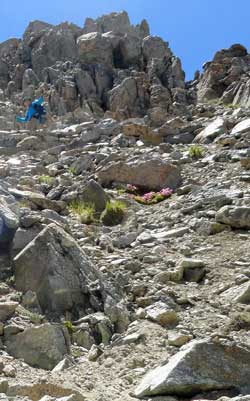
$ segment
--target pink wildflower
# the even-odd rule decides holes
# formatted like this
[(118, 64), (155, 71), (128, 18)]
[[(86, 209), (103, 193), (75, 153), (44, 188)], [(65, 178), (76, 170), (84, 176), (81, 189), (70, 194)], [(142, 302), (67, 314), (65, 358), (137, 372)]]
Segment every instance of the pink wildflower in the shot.
[(134, 192), (138, 190), (138, 189), (135, 185), (129, 184), (127, 184), (127, 190), (132, 191), (130, 192)]
[(155, 192), (150, 192), (145, 194), (144, 194), (142, 198), (146, 201), (148, 201), (153, 200), (151, 199), (155, 196)]
[(158, 193), (161, 195), (165, 197), (167, 197), (171, 196), (171, 195), (173, 192), (173, 190), (169, 188), (165, 188), (163, 189)]

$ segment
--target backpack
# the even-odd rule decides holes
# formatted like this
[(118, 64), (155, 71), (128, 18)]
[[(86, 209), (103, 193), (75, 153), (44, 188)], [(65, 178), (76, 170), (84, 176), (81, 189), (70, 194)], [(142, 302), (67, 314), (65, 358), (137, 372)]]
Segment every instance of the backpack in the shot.
[(46, 114), (46, 111), (43, 105), (38, 104), (34, 102), (32, 105), (36, 113), (35, 113), (33, 117), (37, 119), (40, 119), (40, 117)]

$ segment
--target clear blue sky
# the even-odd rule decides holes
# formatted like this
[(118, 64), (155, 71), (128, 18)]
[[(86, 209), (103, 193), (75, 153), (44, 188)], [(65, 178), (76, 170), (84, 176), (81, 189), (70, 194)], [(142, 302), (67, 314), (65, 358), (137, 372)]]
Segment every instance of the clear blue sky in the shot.
[(250, 0), (0, 0), (0, 42), (12, 37), (21, 37), (23, 32), (29, 21), (37, 19), (56, 24), (65, 21), (70, 21), (82, 26), (86, 17), (95, 18), (105, 13), (124, 10), (128, 11), (132, 23), (137, 23), (145, 17), (151, 26), (151, 33), (162, 37), (169, 42), (174, 53), (180, 57), (188, 79), (192, 78), (195, 70), (200, 69), (203, 63), (211, 59), (215, 51), (229, 46), (234, 43), (240, 43), (250, 49)]

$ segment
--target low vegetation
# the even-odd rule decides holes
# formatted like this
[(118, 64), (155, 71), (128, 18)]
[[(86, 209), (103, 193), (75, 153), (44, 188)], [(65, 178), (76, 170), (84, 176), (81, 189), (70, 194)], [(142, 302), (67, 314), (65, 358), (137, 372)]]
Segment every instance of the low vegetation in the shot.
[(165, 188), (158, 192), (153, 191), (145, 193), (137, 187), (133, 185), (129, 184), (127, 187), (127, 191), (133, 199), (137, 201), (138, 203), (146, 205), (152, 205), (160, 202), (168, 198), (172, 195), (173, 191), (169, 188)]
[(107, 202), (105, 210), (103, 211), (101, 215), (100, 220), (104, 225), (109, 226), (113, 226), (117, 225), (121, 223), (125, 215), (125, 214), (127, 208), (125, 203), (119, 200), (113, 200), (115, 201), (111, 201)]
[(54, 181), (54, 178), (48, 175), (42, 175), (38, 177), (38, 182), (41, 184), (52, 185)]
[(79, 216), (81, 223), (86, 224), (91, 224), (91, 223), (95, 222), (95, 217), (96, 213), (95, 209), (94, 204), (90, 203), (86, 203), (79, 200), (74, 200), (76, 201), (71, 202), (69, 206), (69, 210), (74, 214), (78, 216)]
[(71, 321), (68, 320), (64, 322), (64, 325), (67, 330), (68, 330), (70, 336), (71, 334), (72, 336), (73, 330), (73, 325)]
[(203, 157), (204, 153), (204, 151), (203, 147), (202, 147), (198, 145), (191, 145), (189, 148), (189, 149), (188, 153), (190, 158), (194, 159), (198, 159)]
[(77, 171), (75, 167), (69, 167), (68, 169), (68, 173), (70, 173), (72, 175), (77, 175)]

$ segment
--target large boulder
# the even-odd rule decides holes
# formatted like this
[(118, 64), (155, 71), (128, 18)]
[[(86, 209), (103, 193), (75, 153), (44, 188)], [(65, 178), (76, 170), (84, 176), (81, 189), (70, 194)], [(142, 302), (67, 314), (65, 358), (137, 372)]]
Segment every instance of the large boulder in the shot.
[(124, 111), (130, 113), (134, 107), (138, 94), (136, 81), (133, 77), (129, 77), (124, 79), (121, 83), (113, 88), (109, 93), (109, 104), (110, 110), (115, 112), (120, 111)]
[(105, 209), (106, 205), (106, 204), (109, 200), (109, 197), (100, 185), (100, 184), (93, 180), (90, 180), (83, 188), (80, 195), (80, 199), (86, 203), (89, 203), (94, 205), (95, 209), (97, 212), (101, 212)]
[(13, 72), (14, 66), (16, 63), (16, 56), (17, 52), (20, 42), (20, 40), (14, 38), (8, 40), (1, 43), (0, 44), (0, 89), (6, 89), (7, 86)]
[(123, 11), (124, 12), (117, 13), (113, 13), (106, 15), (104, 15), (100, 17), (96, 20), (89, 18), (86, 19), (84, 27), (84, 33), (97, 32), (103, 33), (112, 31), (118, 33), (124, 33), (124, 34), (129, 31), (130, 27), (130, 21), (127, 12)]
[(215, 99), (221, 98), (222, 102), (229, 104), (231, 103), (245, 105), (249, 104), (248, 93), (249, 95), (249, 86), (245, 84), (249, 79), (249, 62), (250, 58), (245, 48), (239, 44), (235, 44), (228, 49), (224, 49), (216, 53), (212, 61), (204, 64), (204, 72), (198, 81), (197, 89), (198, 101), (204, 102), (205, 101), (211, 101)]
[(8, 64), (4, 61), (0, 59), (0, 89), (5, 89), (8, 84), (9, 80), (10, 80)]
[(147, 76), (143, 73), (132, 76), (126, 77), (120, 84), (116, 85), (113, 89), (108, 92), (108, 106), (110, 111), (114, 112), (114, 118), (119, 119), (141, 116), (145, 116), (149, 103), (149, 85)]
[(9, 336), (6, 340), (6, 345), (8, 353), (16, 358), (20, 358), (33, 367), (40, 368), (48, 370), (52, 370), (64, 357), (70, 351), (69, 346), (70, 341), (69, 340), (67, 330), (63, 327), (57, 324), (51, 324), (47, 323), (40, 326), (28, 328), (21, 332)]
[(244, 228), (249, 229), (250, 227), (250, 207), (244, 206), (228, 206), (228, 205), (223, 207), (217, 212), (216, 217), (216, 221), (220, 223), (223, 223), (229, 225), (234, 228)]
[(28, 88), (31, 85), (37, 86), (39, 82), (38, 78), (32, 69), (26, 69), (23, 75), (22, 84), (22, 89), (24, 90)]
[(168, 364), (163, 366), (158, 367), (147, 374), (135, 391), (135, 395), (140, 398), (142, 397), (156, 395), (173, 395), (189, 397), (201, 392), (233, 388), (244, 394), (250, 393), (250, 374), (248, 368), (250, 361), (250, 351), (242, 345), (215, 343), (211, 341), (203, 340), (191, 342), (169, 360)]
[(20, 200), (27, 201), (28, 204), (30, 204), (31, 208), (40, 209), (50, 209), (59, 212), (64, 208), (64, 205), (59, 202), (50, 200), (40, 193), (29, 191), (24, 191), (12, 188), (10, 188), (10, 192), (16, 199)]
[(151, 59), (155, 58), (159, 58), (159, 59), (163, 58), (168, 59), (171, 57), (172, 53), (168, 46), (168, 43), (164, 42), (160, 37), (154, 36), (147, 36), (143, 41), (142, 46), (142, 50), (143, 56), (147, 63)]
[[(109, 292), (108, 285), (106, 281), (88, 259), (83, 251), (78, 245), (75, 240), (60, 227), (55, 224), (50, 224), (14, 258), (15, 278), (16, 289), (24, 293), (31, 290), (37, 294), (38, 300), (43, 312), (50, 315), (60, 316), (67, 311), (72, 313), (73, 317), (77, 318), (81, 315), (103, 310), (106, 297)], [(112, 297), (116, 296), (114, 288), (112, 288)]]
[(82, 69), (78, 68), (76, 69), (75, 70), (75, 79), (76, 83), (79, 93), (83, 99), (88, 98), (94, 98), (96, 95), (96, 87), (94, 82), (91, 76), (87, 71), (83, 71)]
[(81, 29), (74, 25), (65, 23), (54, 27), (49, 27), (37, 31), (34, 36), (28, 36), (28, 39), (23, 42), (27, 44), (31, 50), (31, 61), (34, 72), (41, 78), (43, 69), (53, 65), (59, 60), (64, 61), (76, 61), (78, 57), (76, 41), (77, 37), (81, 34)]
[(241, 57), (245, 57), (247, 54), (247, 50), (243, 45), (239, 44), (234, 44), (228, 49), (223, 49), (217, 52), (216, 53), (213, 60), (217, 62), (227, 58)]
[(207, 127), (198, 134), (195, 139), (194, 142), (204, 143), (208, 143), (211, 142), (217, 137), (227, 132), (227, 128), (225, 119), (218, 117), (213, 122), (209, 123)]
[(79, 56), (82, 62), (87, 63), (101, 63), (112, 66), (113, 62), (113, 50), (111, 41), (106, 37), (98, 32), (93, 32), (81, 36), (77, 39), (77, 43)]
[(6, 197), (0, 196), (0, 249), (5, 249), (9, 247), (14, 237), (16, 231), (19, 225), (19, 220), (17, 214), (11, 209), (11, 205), (8, 204), (5, 198)]
[(139, 160), (137, 159), (131, 159), (125, 162), (124, 161), (112, 162), (101, 168), (97, 173), (99, 181), (105, 186), (108, 186), (114, 183), (132, 184), (140, 187), (154, 190), (158, 190), (167, 187), (175, 189), (180, 185), (181, 181), (180, 168), (168, 162), (164, 161), (159, 158), (154, 158), (152, 159)]
[(0, 301), (0, 321), (3, 322), (4, 322), (10, 318), (14, 314), (16, 309), (19, 303), (11, 301), (4, 302)]
[(235, 286), (230, 288), (222, 293), (222, 299), (226, 300), (231, 303), (249, 304), (250, 302), (250, 285), (249, 281), (247, 281), (240, 285)]
[(133, 33), (132, 34), (142, 38), (149, 35), (149, 27), (147, 21), (143, 20), (139, 25), (133, 26), (130, 23), (129, 17), (126, 11), (123, 11), (118, 13), (114, 12), (100, 17), (95, 20), (88, 18), (86, 19), (83, 31), (84, 33), (97, 32), (103, 33), (108, 32), (112, 32), (119, 34)]
[[(141, 41), (138, 37), (126, 34), (119, 42), (119, 49), (120, 67), (123, 68), (128, 68), (132, 65), (138, 65), (138, 66), (142, 65), (142, 54)], [(119, 68), (119, 64), (118, 62), (118, 66)]]
[(250, 118), (246, 119), (245, 119), (234, 126), (233, 130), (231, 131), (231, 135), (240, 135), (247, 132), (250, 132)]
[(50, 24), (42, 21), (37, 20), (30, 22), (25, 31), (23, 37), (24, 41), (27, 42), (28, 45), (30, 41), (35, 40), (32, 38), (35, 38), (36, 34), (41, 32), (45, 30), (53, 28), (53, 25)]

